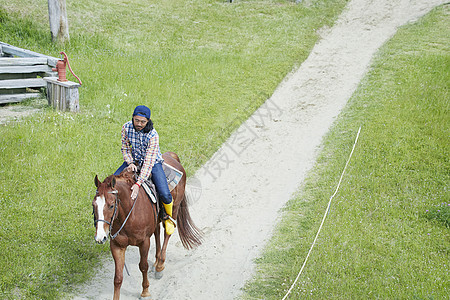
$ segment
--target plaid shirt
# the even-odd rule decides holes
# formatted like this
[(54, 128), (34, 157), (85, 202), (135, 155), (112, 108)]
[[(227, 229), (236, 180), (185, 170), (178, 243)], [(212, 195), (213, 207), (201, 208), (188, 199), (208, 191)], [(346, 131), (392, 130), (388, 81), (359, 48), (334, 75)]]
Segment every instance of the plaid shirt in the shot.
[(141, 171), (137, 183), (141, 185), (151, 174), (152, 169), (155, 163), (163, 161), (159, 145), (159, 136), (156, 130), (154, 129), (148, 133), (145, 133), (141, 131), (136, 131), (131, 120), (123, 125), (122, 130), (122, 145), (121, 150), (125, 161), (129, 164), (133, 163), (141, 167)]

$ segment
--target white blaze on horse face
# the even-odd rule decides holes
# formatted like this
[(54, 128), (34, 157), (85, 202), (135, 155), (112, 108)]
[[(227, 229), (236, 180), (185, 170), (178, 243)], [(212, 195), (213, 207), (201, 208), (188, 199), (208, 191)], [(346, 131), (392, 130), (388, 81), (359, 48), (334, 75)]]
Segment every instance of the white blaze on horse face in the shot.
[[(96, 242), (101, 243), (105, 242), (106, 240), (107, 234), (104, 227), (107, 225), (105, 222), (98, 222), (97, 224), (97, 228), (95, 238)], [(102, 194), (102, 196), (98, 196), (95, 201), (96, 201), (97, 207), (97, 212), (98, 220), (104, 220), (104, 216), (103, 212), (105, 204), (105, 198)]]

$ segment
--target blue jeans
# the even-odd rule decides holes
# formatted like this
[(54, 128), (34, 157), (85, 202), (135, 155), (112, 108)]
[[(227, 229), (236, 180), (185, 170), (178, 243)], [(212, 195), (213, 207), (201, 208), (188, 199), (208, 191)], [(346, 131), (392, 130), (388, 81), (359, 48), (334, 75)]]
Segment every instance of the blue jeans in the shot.
[[(160, 198), (163, 203), (168, 204), (172, 202), (172, 197), (170, 192), (165, 174), (163, 170), (162, 163), (159, 162), (154, 165), (151, 172), (151, 178), (156, 188), (157, 193), (158, 193)], [(116, 171), (113, 175), (118, 176), (128, 165), (125, 161)]]

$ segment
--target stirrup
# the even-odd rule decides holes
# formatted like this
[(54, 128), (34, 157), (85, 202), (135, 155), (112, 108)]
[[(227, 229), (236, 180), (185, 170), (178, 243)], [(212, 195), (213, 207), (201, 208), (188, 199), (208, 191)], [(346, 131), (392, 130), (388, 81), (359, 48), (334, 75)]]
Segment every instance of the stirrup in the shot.
[(174, 219), (164, 211), (162, 216), (161, 220), (164, 222), (168, 220), (170, 220), (173, 224), (176, 229), (177, 225), (177, 224), (175, 219)]
[(173, 223), (175, 229), (177, 227), (177, 223), (176, 222), (172, 217), (168, 215), (167, 217), (168, 218), (164, 220), (166, 221), (169, 220)]

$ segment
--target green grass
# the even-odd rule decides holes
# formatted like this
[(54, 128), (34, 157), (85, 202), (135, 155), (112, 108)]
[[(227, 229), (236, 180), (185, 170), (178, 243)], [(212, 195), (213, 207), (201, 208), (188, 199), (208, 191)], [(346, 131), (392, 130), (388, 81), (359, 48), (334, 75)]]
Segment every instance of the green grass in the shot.
[(334, 191), (353, 144), (358, 128), (362, 126), (361, 135), (337, 196), (333, 200), (331, 208), (316, 245), (298, 282), (294, 288), (290, 299), (447, 299), (450, 293), (449, 276), (450, 252), (449, 224), (450, 142), (450, 99), (449, 95), (450, 67), (449, 5), (443, 5), (415, 23), (401, 28), (393, 39), (380, 49), (371, 69), (325, 139), (323, 149), (315, 167), (296, 196), (285, 207), (282, 219), (262, 256), (257, 259), (257, 272), (253, 280), (247, 283), (242, 299), (282, 299), (299, 272), (316, 234), (329, 200)]
[(80, 114), (60, 113), (46, 107), (41, 113), (0, 127), (0, 250), (0, 299), (59, 299), (75, 285), (87, 280), (103, 255), (109, 255), (107, 246), (94, 246), (91, 203), (94, 192), (93, 176), (106, 177), (121, 164), (120, 131), (122, 124), (128, 120), (135, 105), (146, 104), (152, 109), (152, 118), (161, 137), (162, 151), (177, 151), (189, 174), (193, 174), (215, 151), (236, 127), (269, 97), (283, 77), (306, 58), (318, 37), (315, 31), (323, 26), (331, 26), (347, 1), (341, 0), (308, 2), (298, 5), (288, 1), (240, 1), (231, 5), (225, 1), (145, 1), (99, 1), (67, 1), (71, 42), (65, 45), (52, 45), (48, 27), (47, 0), (0, 0), (0, 41), (56, 57), (61, 50), (67, 52), (73, 71), (84, 81), (80, 91)]

